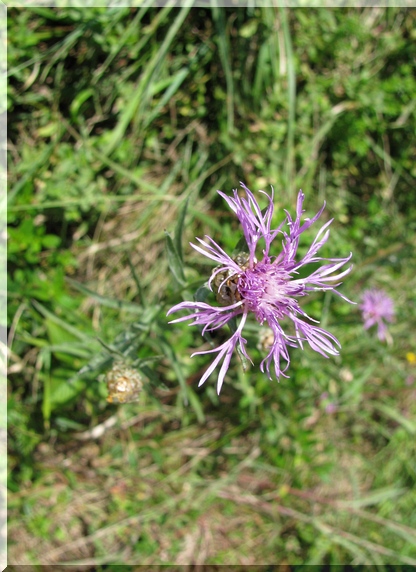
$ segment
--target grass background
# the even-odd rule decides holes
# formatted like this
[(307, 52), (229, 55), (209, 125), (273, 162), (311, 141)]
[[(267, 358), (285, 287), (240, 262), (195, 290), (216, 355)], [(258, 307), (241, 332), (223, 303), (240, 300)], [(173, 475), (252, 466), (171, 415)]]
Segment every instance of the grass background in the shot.
[[(416, 564), (415, 455), (416, 308), (415, 75), (415, 9), (394, 8), (296, 9), (253, 8), (8, 8), (9, 298), (9, 563), (14, 564), (73, 564), (80, 570), (116, 569), (116, 565), (251, 564), (371, 564), (400, 568)], [(211, 267), (189, 247), (188, 241), (208, 233), (230, 253), (240, 237), (237, 224), (215, 190), (232, 191), (242, 179), (252, 190), (276, 188), (276, 223), (285, 207), (293, 213), (299, 187), (305, 192), (307, 217), (328, 201), (321, 222), (334, 218), (324, 256), (337, 257), (353, 252), (354, 272), (347, 277), (341, 291), (357, 302), (366, 287), (382, 287), (395, 301), (396, 321), (389, 327), (393, 344), (380, 344), (374, 331), (364, 332), (358, 308), (328, 295), (311, 296), (304, 308), (342, 341), (341, 356), (327, 360), (308, 349), (291, 352), (290, 379), (270, 382), (259, 371), (258, 328), (254, 322), (248, 328), (248, 348), (255, 364), (245, 374), (235, 355), (219, 398), (215, 391), (215, 375), (198, 390), (197, 383), (209, 362), (206, 356), (189, 357), (205, 343), (196, 329), (183, 324), (167, 327), (166, 310), (182, 299), (191, 299), (196, 288), (209, 277)], [(140, 370), (145, 384), (138, 403), (108, 404), (103, 376), (120, 353)], [(177, 281), (169, 271), (164, 230), (183, 248), (184, 276)]]

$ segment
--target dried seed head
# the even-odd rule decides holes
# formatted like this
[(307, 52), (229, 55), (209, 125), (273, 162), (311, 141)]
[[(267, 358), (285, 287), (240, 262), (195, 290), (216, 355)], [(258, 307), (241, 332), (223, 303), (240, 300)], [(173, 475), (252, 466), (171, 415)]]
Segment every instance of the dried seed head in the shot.
[(108, 393), (107, 401), (111, 403), (127, 403), (137, 401), (142, 390), (143, 386), (141, 377), (138, 371), (120, 362), (116, 362), (110, 371), (106, 374), (106, 378)]

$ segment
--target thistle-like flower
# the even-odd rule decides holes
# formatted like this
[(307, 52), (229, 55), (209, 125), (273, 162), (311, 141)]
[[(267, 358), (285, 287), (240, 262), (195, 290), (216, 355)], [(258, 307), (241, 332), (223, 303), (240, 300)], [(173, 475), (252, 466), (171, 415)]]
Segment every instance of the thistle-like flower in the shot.
[(362, 297), (362, 302), (360, 306), (364, 323), (364, 328), (367, 329), (376, 324), (378, 327), (378, 338), (382, 341), (386, 340), (391, 343), (391, 337), (388, 332), (387, 327), (384, 321), (392, 322), (395, 314), (393, 301), (383, 290), (375, 289), (370, 289), (363, 292)]
[[(286, 218), (275, 230), (271, 228), (274, 207), (273, 203), (274, 191), (270, 196), (260, 190), (268, 199), (268, 207), (262, 211), (252, 192), (241, 182), (247, 198), (240, 197), (235, 189), (232, 198), (218, 191), (239, 219), (243, 231), (248, 252), (241, 252), (232, 258), (208, 235), (205, 240), (197, 239), (202, 246), (190, 244), (195, 250), (219, 264), (214, 270), (208, 283), (221, 307), (213, 306), (204, 302), (188, 301), (177, 304), (169, 310), (168, 315), (181, 310), (191, 310), (191, 314), (175, 319), (171, 323), (193, 320), (190, 325), (201, 325), (203, 334), (220, 328), (235, 318), (240, 318), (238, 325), (232, 328), (232, 336), (217, 348), (196, 352), (192, 355), (213, 353), (217, 355), (200, 380), (199, 385), (203, 384), (222, 360), (216, 388), (219, 394), (236, 345), (243, 356), (251, 361), (245, 349), (246, 341), (242, 334), (248, 315), (252, 314), (261, 325), (266, 322), (272, 333), (267, 349), (268, 353), (261, 363), (259, 368), (271, 378), (270, 367), (273, 361), (276, 379), (286, 371), (290, 363), (288, 347), (303, 347), (303, 342), (307, 342), (311, 348), (326, 357), (338, 354), (339, 340), (329, 332), (308, 322), (318, 322), (306, 314), (299, 305), (299, 299), (315, 291), (332, 291), (349, 301), (335, 289), (342, 283), (338, 281), (351, 271), (351, 266), (337, 273), (350, 259), (352, 254), (345, 258), (324, 259), (316, 255), (318, 250), (328, 241), (330, 220), (323, 225), (306, 253), (300, 260), (295, 260), (300, 237), (320, 216), (326, 205), (312, 218), (301, 221), (304, 194), (301, 190), (298, 195), (295, 220), (286, 210)], [(328, 262), (304, 278), (298, 278), (299, 270), (305, 265), (323, 261)], [(279, 235), (282, 239), (282, 248), (279, 254), (273, 255), (270, 250), (273, 242)], [(289, 334), (282, 328), (285, 320), (292, 322), (292, 330)], [(286, 363), (282, 370), (281, 357)]]

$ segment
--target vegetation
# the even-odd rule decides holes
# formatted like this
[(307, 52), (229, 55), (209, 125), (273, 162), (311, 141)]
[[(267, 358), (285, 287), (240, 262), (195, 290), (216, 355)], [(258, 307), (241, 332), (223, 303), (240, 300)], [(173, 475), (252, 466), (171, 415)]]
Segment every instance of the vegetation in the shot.
[[(403, 566), (416, 564), (416, 406), (416, 284), (415, 101), (416, 11), (402, 8), (287, 9), (269, 8), (153, 8), (80, 8), (63, 5), (57, 8), (29, 7), (8, 9), (9, 219), (8, 283), (9, 293), (9, 563), (14, 564), (74, 564), (80, 570), (116, 569), (117, 565), (248, 564), (366, 564)], [(339, 357), (326, 359), (307, 348), (291, 352), (290, 378), (270, 381), (259, 371), (258, 326), (251, 321), (247, 345), (255, 363), (245, 373), (236, 354), (219, 397), (215, 392), (215, 376), (197, 388), (210, 358), (189, 355), (209, 342), (186, 324), (167, 325), (166, 310), (183, 299), (191, 299), (213, 270), (189, 245), (189, 240), (209, 234), (231, 253), (241, 237), (235, 219), (215, 190), (231, 193), (241, 180), (252, 190), (275, 188), (276, 220), (285, 208), (293, 212), (299, 187), (306, 193), (306, 216), (311, 216), (327, 201), (321, 222), (334, 218), (324, 256), (337, 257), (353, 252), (354, 269), (340, 290), (357, 303), (366, 288), (381, 287), (395, 301), (396, 321), (388, 327), (392, 343), (381, 343), (373, 330), (364, 330), (359, 308), (327, 295), (312, 295), (304, 309), (338, 337), (343, 347)], [(143, 385), (138, 402), (108, 403), (105, 376), (115, 364), (139, 371)]]

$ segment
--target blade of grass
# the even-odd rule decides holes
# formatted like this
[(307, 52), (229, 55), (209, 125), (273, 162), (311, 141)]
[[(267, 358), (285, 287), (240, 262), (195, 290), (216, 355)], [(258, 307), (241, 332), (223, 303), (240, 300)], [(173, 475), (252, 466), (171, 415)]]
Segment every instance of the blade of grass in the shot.
[(346, 111), (356, 108), (357, 106), (355, 102), (341, 102), (332, 108), (329, 112), (318, 130), (313, 137), (310, 143), (310, 154), (304, 159), (301, 167), (296, 175), (297, 184), (303, 186), (303, 188), (310, 188), (318, 166), (319, 166), (318, 156), (320, 148), (325, 139), (325, 137), (334, 125), (338, 117), (342, 115)]
[(277, 11), (271, 6), (262, 8), (262, 21), (264, 26), (270, 31), (266, 42), (260, 47), (256, 69), (255, 81), (256, 89), (253, 93), (259, 103), (264, 99), (264, 95), (268, 90), (273, 89), (280, 82), (282, 77), (286, 74), (286, 67), (284, 43), (284, 39), (281, 33), (276, 33), (280, 28), (277, 21), (278, 15)]
[[(20, 64), (12, 67), (7, 70), (7, 75), (8, 77), (16, 75), (19, 72), (39, 62), (46, 61), (51, 62), (52, 60), (57, 61), (62, 53), (69, 50), (76, 41), (80, 37), (84, 34), (84, 28), (78, 28), (73, 32), (64, 38), (61, 42), (42, 52), (38, 50), (36, 51), (36, 55)], [(50, 14), (47, 18), (53, 19)], [(34, 7), (30, 9), (34, 10)]]
[(178, 220), (175, 230), (174, 239), (174, 245), (181, 263), (183, 263), (183, 251), (182, 247), (183, 239), (183, 230), (187, 209), (189, 203), (190, 195), (188, 195), (179, 213)]
[[(91, 80), (91, 85), (96, 85), (102, 77), (130, 38), (132, 34), (137, 34), (137, 30), (139, 27), (141, 21), (148, 10), (152, 3), (152, 0), (147, 0), (147, 6), (145, 1), (143, 2), (141, 7), (122, 35), (118, 44), (112, 48), (111, 52), (103, 64), (96, 69)], [(148, 40), (148, 36), (144, 34), (139, 43), (140, 44), (145, 45)], [(136, 51), (138, 52), (141, 46), (140, 45), (135, 47)]]
[(332, 526), (326, 523), (320, 518), (306, 514), (292, 508), (275, 503), (262, 502), (253, 496), (248, 497), (243, 491), (237, 495), (233, 492), (221, 491), (217, 494), (223, 498), (227, 498), (233, 500), (237, 503), (246, 503), (252, 506), (256, 506), (261, 510), (273, 516), (275, 515), (275, 511), (285, 516), (292, 518), (296, 521), (302, 522), (310, 524), (320, 532), (330, 538), (342, 538), (349, 542), (366, 549), (370, 554), (374, 553), (393, 558), (395, 562), (400, 562), (411, 565), (416, 565), (416, 559), (408, 557), (374, 542), (370, 541), (338, 528)]
[(217, 0), (211, 0), (212, 14), (218, 30), (217, 37), (220, 58), (224, 71), (226, 82), (227, 96), (226, 94), (227, 117), (227, 130), (229, 134), (233, 132), (234, 128), (234, 86), (233, 77), (231, 69), (232, 65), (232, 55), (229, 44), (225, 22), (224, 12), (224, 8), (218, 6)]
[(52, 411), (51, 386), (51, 374), (50, 370), (51, 364), (51, 354), (48, 348), (43, 348), (39, 353), (37, 366), (37, 370), (42, 369), (44, 370), (43, 381), (42, 411), (45, 429), (49, 431), (50, 423), (50, 419)]
[(287, 75), (287, 80), (288, 84), (287, 88), (288, 104), (288, 121), (287, 144), (286, 171), (286, 187), (288, 190), (288, 198), (290, 201), (294, 200), (296, 189), (292, 187), (294, 180), (294, 137), (296, 122), (295, 124), (296, 101), (296, 82), (294, 58), (288, 18), (288, 9), (280, 5), (281, 23), (283, 32), (286, 55)]
[(204, 423), (205, 421), (205, 417), (201, 403), (198, 397), (191, 387), (187, 387), (187, 393), (189, 400), (190, 404), (196, 415), (197, 419), (199, 423)]
[(131, 313), (138, 314), (143, 314), (143, 309), (141, 305), (131, 302), (127, 302), (103, 296), (91, 290), (80, 283), (72, 279), (67, 277), (66, 280), (70, 285), (84, 294), (92, 298), (104, 306), (120, 310), (124, 310)]
[(43, 71), (41, 75), (39, 80), (41, 84), (45, 83), (51, 69), (58, 61), (67, 57), (70, 51), (75, 45), (78, 40), (85, 35), (85, 33), (89, 26), (89, 22), (85, 22), (78, 25), (73, 32), (72, 32), (64, 38), (60, 47), (56, 51), (56, 47), (53, 51), (51, 57), (47, 60), (48, 62)]
[(374, 505), (378, 504), (389, 499), (395, 498), (402, 495), (407, 490), (403, 488), (390, 488), (388, 487), (374, 492), (367, 496), (351, 500), (345, 501), (338, 501), (338, 506), (343, 507), (348, 507), (357, 508)]
[(64, 353), (76, 357), (85, 359), (89, 358), (91, 354), (91, 350), (86, 349), (85, 344), (71, 343), (66, 342), (65, 344), (54, 344), (47, 346), (51, 353)]
[[(143, 312), (140, 323), (133, 323), (129, 329), (120, 333), (112, 343), (111, 353), (115, 347), (115, 352), (127, 357), (129, 353), (136, 352), (138, 348), (149, 334), (149, 329), (160, 309), (158, 305), (146, 308)], [(93, 372), (102, 371), (108, 367), (113, 360), (113, 356), (108, 354), (108, 350), (91, 358), (89, 362), (79, 370), (77, 376), (82, 376)], [(70, 380), (72, 383), (76, 376)]]
[(383, 148), (374, 141), (368, 134), (365, 138), (367, 142), (377, 156), (378, 156), (382, 159), (384, 163), (389, 165), (389, 169), (395, 169), (395, 179), (399, 177), (403, 177), (408, 183), (414, 186), (414, 180), (411, 175), (388, 154), (386, 152)]
[(167, 231), (165, 231), (165, 236), (166, 240), (165, 244), (166, 248), (166, 254), (169, 267), (179, 287), (182, 287), (186, 285), (186, 281), (184, 273), (183, 268), (182, 262), (179, 256), (174, 243), (171, 237)]
[(178, 359), (175, 351), (173, 347), (166, 339), (163, 335), (160, 335), (158, 340), (161, 348), (164, 354), (170, 362), (180, 384), (183, 394), (184, 404), (187, 405), (188, 403), (188, 387), (184, 376)]
[(37, 300), (32, 300), (33, 306), (45, 317), (49, 319), (61, 327), (73, 336), (83, 342), (90, 340), (90, 337), (79, 329), (63, 320), (53, 313), (48, 310), (41, 304)]
[(144, 113), (150, 94), (149, 88), (152, 80), (154, 80), (163, 62), (167, 55), (168, 50), (175, 38), (189, 12), (190, 7), (182, 7), (170, 28), (163, 42), (158, 50), (147, 65), (136, 91), (119, 120), (117, 125), (113, 131), (111, 139), (103, 151), (104, 155), (111, 155), (124, 136), (128, 126), (138, 113), (139, 122), (141, 123), (140, 116), (144, 117)]
[(257, 67), (256, 65), (254, 80), (252, 88), (252, 96), (255, 101), (260, 102), (264, 95), (264, 91), (266, 83), (265, 75), (267, 75), (268, 67), (268, 61), (269, 47), (267, 44), (263, 44), (260, 48), (257, 59)]
[(171, 99), (178, 90), (181, 85), (190, 72), (190, 67), (180, 69), (171, 79), (170, 84), (168, 88), (165, 92), (161, 99), (152, 111), (152, 112), (147, 115), (142, 124), (143, 129), (147, 128), (154, 120), (159, 114), (163, 108)]
[[(169, 202), (174, 203), (180, 200), (178, 197), (166, 195), (162, 196), (135, 194), (136, 195), (126, 196), (108, 195), (100, 197), (103, 203), (125, 203), (141, 201), (146, 202), (154, 202), (158, 203), (163, 202)], [(34, 203), (8, 206), (7, 210), (10, 212), (51, 209), (60, 208), (66, 208), (75, 205), (79, 205), (81, 199), (77, 198), (73, 199), (50, 201), (46, 201), (39, 203)]]
[(141, 283), (137, 274), (136, 269), (132, 261), (129, 253), (127, 253), (127, 260), (132, 276), (137, 288), (137, 293), (140, 299), (141, 306), (145, 306), (146, 302), (141, 284)]
[(335, 534), (331, 534), (328, 552), (331, 550), (333, 543), (337, 544), (344, 547), (354, 558), (354, 564), (374, 564), (374, 562), (370, 562), (367, 553), (360, 548), (357, 544), (339, 535)]
[(390, 520), (359, 509), (353, 509), (353, 513), (361, 517), (376, 523), (390, 530), (402, 538), (411, 545), (416, 545), (416, 530), (404, 525), (395, 522)]
[(374, 408), (384, 414), (391, 419), (395, 421), (403, 427), (406, 431), (412, 435), (416, 435), (416, 424), (402, 415), (401, 413), (392, 407), (381, 403), (374, 403), (373, 406)]
[(290, 488), (290, 494), (303, 499), (332, 507), (336, 510), (343, 511), (350, 513), (379, 524), (395, 533), (411, 544), (416, 544), (416, 530), (410, 527), (379, 516), (375, 514), (348, 505), (343, 501), (335, 500), (328, 498), (324, 498), (320, 497), (311, 491), (303, 491), (292, 488)]
[(30, 167), (28, 171), (21, 177), (19, 179), (13, 187), (7, 194), (7, 209), (11, 211), (15, 210), (19, 210), (19, 206), (24, 209), (30, 205), (13, 205), (13, 201), (14, 202), (19, 192), (23, 189), (27, 182), (32, 180), (34, 176), (42, 166), (48, 164), (51, 156), (54, 150), (54, 145), (48, 145), (40, 156), (38, 160), (33, 162)]

